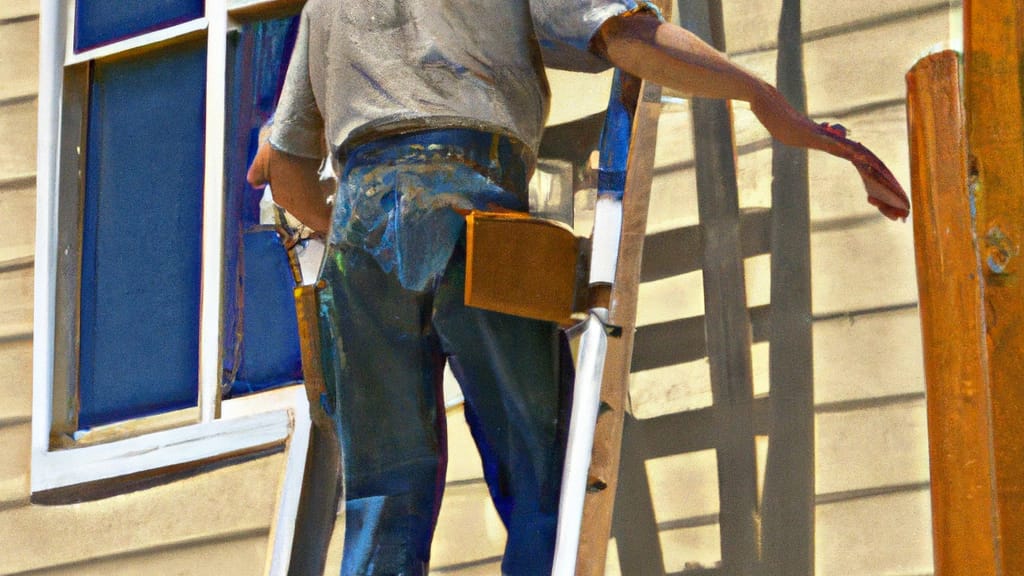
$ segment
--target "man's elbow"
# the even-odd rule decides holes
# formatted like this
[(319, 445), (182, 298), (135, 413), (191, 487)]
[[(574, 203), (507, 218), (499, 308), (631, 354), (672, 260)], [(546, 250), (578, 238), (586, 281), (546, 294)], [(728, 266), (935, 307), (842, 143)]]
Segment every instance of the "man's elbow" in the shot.
[(591, 42), (589, 47), (590, 51), (603, 58), (616, 67), (628, 69), (631, 62), (640, 56), (640, 49), (653, 43), (658, 28), (661, 24), (657, 17), (651, 14), (642, 13), (628, 13), (612, 17), (605, 21), (598, 30)]

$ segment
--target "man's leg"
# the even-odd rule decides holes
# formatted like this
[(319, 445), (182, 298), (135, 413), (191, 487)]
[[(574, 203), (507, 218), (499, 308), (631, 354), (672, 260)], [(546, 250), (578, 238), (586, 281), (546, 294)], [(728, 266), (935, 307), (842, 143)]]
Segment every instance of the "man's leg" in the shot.
[(323, 339), (325, 378), (332, 390), (343, 453), (346, 508), (346, 531), (342, 575), (425, 575), (446, 466), (443, 400), (439, 392), (443, 361), (438, 339), (430, 332), (431, 294), (403, 289), (393, 274), (384, 274), (372, 257), (360, 249), (330, 249), (322, 276), (327, 286), (321, 294), (321, 309), (327, 320)]
[(557, 522), (557, 512), (564, 448), (563, 411), (567, 406), (571, 368), (563, 365), (563, 342), (556, 325), (464, 306), (464, 254), (458, 248), (436, 293), (434, 325), (466, 398), (466, 414), (486, 468), (485, 473), (492, 495), (509, 532), (503, 564), (504, 573), (515, 576), (548, 574), (551, 568)]

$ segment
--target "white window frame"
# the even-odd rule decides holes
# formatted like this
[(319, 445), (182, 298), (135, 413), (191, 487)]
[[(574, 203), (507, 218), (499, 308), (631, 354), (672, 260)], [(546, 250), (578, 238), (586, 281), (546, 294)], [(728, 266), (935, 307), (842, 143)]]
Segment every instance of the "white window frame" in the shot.
[[(300, 384), (219, 402), (221, 330), (223, 237), (225, 112), (227, 49), (230, 9), (299, 4), (297, 0), (206, 0), (205, 17), (75, 54), (72, 49), (74, 0), (40, 0), (40, 67), (37, 169), (37, 207), (35, 265), (31, 487), (32, 494), (125, 477), (134, 474), (282, 445), (286, 452), (285, 474), (275, 510), (265, 574), (287, 574), (311, 428), (308, 401)], [(200, 322), (200, 341), (198, 419), (191, 423), (99, 444), (55, 450), (50, 447), (54, 377), (56, 299), (62, 95), (64, 70), (67, 66), (205, 30), (207, 46), (205, 157)]]

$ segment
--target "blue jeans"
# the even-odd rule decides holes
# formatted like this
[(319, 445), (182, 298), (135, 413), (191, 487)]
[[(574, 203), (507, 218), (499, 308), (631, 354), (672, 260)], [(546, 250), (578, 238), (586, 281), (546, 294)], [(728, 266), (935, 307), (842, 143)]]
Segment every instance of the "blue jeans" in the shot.
[[(501, 569), (508, 575), (549, 574), (553, 555), (559, 491), (572, 372), (565, 339), (555, 325), (464, 306), (465, 258), (461, 227), (456, 229), (454, 238), (440, 269), (428, 269), (426, 286), (409, 288), (396, 268), (385, 271), (371, 233), (369, 244), (356, 245), (335, 228), (322, 274), (327, 286), (320, 293), (325, 376), (332, 392), (344, 464), (346, 531), (342, 575), (426, 575), (432, 536), (441, 501), (447, 459), (445, 417), (441, 384), (444, 362), (448, 362), (462, 387), (467, 421), (482, 458), (489, 491), (509, 534)], [(373, 192), (380, 198), (392, 198), (384, 211), (387, 220), (404, 201), (401, 183), (418, 182), (421, 165), (399, 162), (367, 168), (376, 174), (368, 181), (350, 159), (345, 186), (369, 182), (391, 182), (389, 190)], [(460, 155), (431, 158), (429, 172), (449, 174), (470, 191), (487, 190), (480, 198), (495, 199), (495, 180)], [(351, 203), (338, 203), (334, 228), (352, 221)], [(438, 236), (450, 234), (445, 218), (436, 218)], [(506, 203), (520, 203), (517, 195), (504, 192)], [(420, 238), (432, 232), (429, 225), (415, 231)], [(447, 181), (437, 188), (450, 195)]]
[(373, 141), (348, 152), (337, 196), (328, 243), (332, 245), (360, 247), (370, 253), (385, 272), (394, 271), (405, 289), (422, 290), (443, 271), (464, 228), (464, 218), (458, 211), (495, 208), (528, 211), (527, 174), (524, 146), (507, 137), (466, 129), (446, 129), (394, 136)]

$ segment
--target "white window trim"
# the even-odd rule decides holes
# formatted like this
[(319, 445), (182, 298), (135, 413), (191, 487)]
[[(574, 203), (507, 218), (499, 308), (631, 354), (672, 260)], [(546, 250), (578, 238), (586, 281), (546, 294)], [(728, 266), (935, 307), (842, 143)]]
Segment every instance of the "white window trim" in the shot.
[[(223, 164), (228, 0), (207, 0), (205, 18), (75, 55), (67, 52), (68, 34), (63, 34), (73, 11), (73, 0), (40, 0), (40, 67), (37, 169), (37, 203), (35, 265), (31, 487), (33, 493), (100, 481), (275, 445), (284, 445), (286, 452), (285, 472), (275, 511), (265, 573), (274, 576), (287, 574), (311, 428), (308, 403), (302, 386), (292, 386), (222, 402), (220, 418), (216, 418), (220, 365), (222, 249)], [(199, 423), (96, 445), (57, 450), (50, 449), (54, 371), (58, 230), (60, 124), (64, 66), (204, 29), (208, 30), (206, 158), (202, 254), (202, 285), (219, 287), (203, 291), (200, 316), (200, 366)]]
[(203, 288), (200, 305), (199, 372), (199, 405), (201, 422), (212, 422), (216, 416), (221, 378), (221, 337), (223, 262), (225, 185), (224, 170), (227, 59), (227, 0), (206, 0), (206, 16), (209, 24), (207, 42), (207, 61), (204, 190), (201, 252), (202, 256), (201, 284)]
[[(193, 33), (208, 29), (209, 23), (207, 18), (203, 17), (183, 23), (142, 34), (77, 53), (73, 50), (73, 42), (67, 41), (64, 64), (69, 65), (83, 63), (133, 49), (170, 40)], [(69, 9), (67, 29), (69, 37), (73, 32), (73, 15)]]

